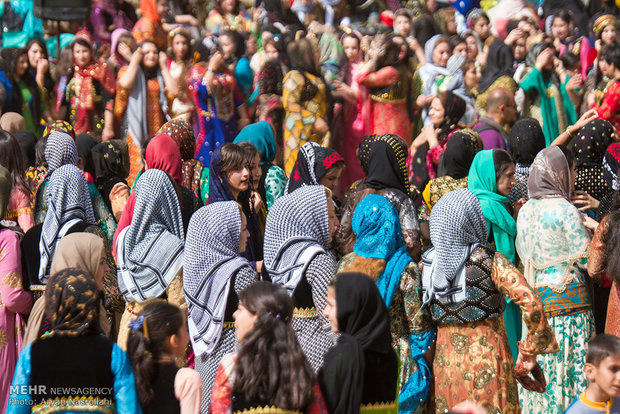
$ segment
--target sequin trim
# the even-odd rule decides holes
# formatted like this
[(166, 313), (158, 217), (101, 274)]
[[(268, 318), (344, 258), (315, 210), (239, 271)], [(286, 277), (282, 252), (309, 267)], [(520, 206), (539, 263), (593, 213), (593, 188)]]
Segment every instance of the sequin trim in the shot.
[(315, 307), (310, 307), (312, 308), (295, 308), (293, 312), (293, 318), (296, 319), (309, 319), (318, 317), (318, 313)]

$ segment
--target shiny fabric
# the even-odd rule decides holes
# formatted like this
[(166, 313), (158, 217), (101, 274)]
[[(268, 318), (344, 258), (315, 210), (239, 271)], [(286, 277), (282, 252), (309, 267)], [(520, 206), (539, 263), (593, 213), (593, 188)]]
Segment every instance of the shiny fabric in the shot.
[(541, 151), (536, 157), (530, 168), (528, 183), (528, 190), (531, 198), (541, 199), (555, 197), (560, 197), (570, 203), (573, 188), (570, 170), (568, 163), (562, 151), (556, 146), (551, 146)]
[(516, 163), (528, 166), (533, 162), (537, 154), (546, 146), (543, 132), (539, 122), (532, 118), (523, 118), (516, 122), (511, 129), (509, 140), (509, 151)]

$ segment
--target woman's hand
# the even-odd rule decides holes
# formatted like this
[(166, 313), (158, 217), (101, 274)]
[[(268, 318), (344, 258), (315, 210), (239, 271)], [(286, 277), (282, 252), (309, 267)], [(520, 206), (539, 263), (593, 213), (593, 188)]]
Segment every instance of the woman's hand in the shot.
[(166, 53), (162, 51), (160, 51), (159, 54), (159, 64), (161, 69), (163, 69), (167, 68), (168, 61), (168, 57)]
[(583, 220), (583, 223), (585, 227), (593, 232), (595, 232), (599, 224), (597, 221), (592, 218), (588, 216), (585, 216)]
[(519, 352), (517, 362), (517, 364), (521, 363), (528, 373), (532, 371), (535, 368), (536, 364), (536, 357), (534, 356), (527, 356)]
[(106, 124), (102, 132), (102, 141), (105, 142), (114, 139), (114, 130), (112, 126)]
[(514, 208), (514, 217), (516, 221), (516, 219), (518, 215), (520, 210), (527, 201), (525, 198), (521, 198), (515, 203)]
[(550, 61), (553, 61), (554, 55), (554, 50), (550, 48), (547, 48), (540, 53), (536, 59), (535, 63), (535, 67), (540, 71), (541, 71), (547, 66)]
[(212, 56), (209, 61), (208, 69), (213, 72), (217, 71), (221, 68), (224, 63), (224, 59), (222, 54), (220, 51), (216, 51)]
[(329, 131), (329, 127), (326, 121), (322, 118), (317, 118), (317, 119), (314, 124), (314, 128), (321, 134), (325, 134)]
[(49, 64), (48, 59), (42, 58), (40, 58), (37, 63), (37, 76), (43, 76), (47, 73), (49, 68)]
[(573, 198), (573, 203), (582, 206), (578, 208), (579, 211), (594, 210), (598, 209), (600, 202), (593, 197), (588, 194), (584, 191), (575, 191), (575, 195)]
[(128, 63), (131, 59), (133, 54), (130, 47), (127, 44), (120, 42), (117, 47), (118, 54)]
[(583, 79), (581, 75), (579, 74), (575, 74), (577, 75), (572, 76), (567, 83), (566, 86), (567, 91), (573, 91), (582, 87), (583, 83)]
[(421, 95), (419, 96), (418, 96), (415, 102), (415, 106), (417, 109), (421, 109), (430, 104), (435, 97), (435, 95)]
[(573, 126), (573, 134), (576, 133), (587, 124), (591, 121), (598, 118), (598, 114), (596, 110), (595, 109), (591, 109), (582, 114), (582, 115)]

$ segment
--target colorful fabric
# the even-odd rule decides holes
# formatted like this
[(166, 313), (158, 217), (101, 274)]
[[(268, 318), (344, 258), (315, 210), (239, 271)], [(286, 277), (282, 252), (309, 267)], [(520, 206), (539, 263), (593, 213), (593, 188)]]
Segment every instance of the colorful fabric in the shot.
[(376, 189), (393, 188), (409, 195), (410, 190), (406, 162), (407, 150), (407, 146), (405, 142), (401, 137), (391, 134), (384, 135), (372, 135), (366, 136), (360, 145), (358, 153), (362, 169), (366, 174), (364, 182), (368, 187)]
[(182, 181), (182, 162), (179, 148), (174, 140), (169, 136), (165, 134), (158, 134), (148, 142), (144, 157), (149, 169), (158, 169), (166, 172), (176, 183), (180, 185)]
[(597, 111), (599, 118), (606, 120), (612, 123), (616, 129), (620, 128), (620, 82), (612, 78), (602, 92), (602, 100), (598, 104), (594, 106)]
[(591, 307), (591, 299), (589, 293), (588, 288), (585, 284), (574, 282), (566, 285), (565, 291), (559, 294), (548, 287), (539, 287), (537, 290), (539, 295), (545, 306), (545, 313), (548, 318), (563, 315), (568, 315), (585, 311)]
[(618, 177), (618, 172), (620, 168), (620, 143), (612, 143), (607, 149), (603, 159), (603, 164), (604, 170), (603, 172), (607, 187), (617, 191), (620, 187), (620, 183)]
[(45, 126), (42, 136), (43, 139), (48, 138), (51, 133), (58, 131), (66, 133), (70, 135), (72, 139), (75, 139), (75, 132), (72, 125), (67, 122), (63, 120), (57, 120), (49, 123)]

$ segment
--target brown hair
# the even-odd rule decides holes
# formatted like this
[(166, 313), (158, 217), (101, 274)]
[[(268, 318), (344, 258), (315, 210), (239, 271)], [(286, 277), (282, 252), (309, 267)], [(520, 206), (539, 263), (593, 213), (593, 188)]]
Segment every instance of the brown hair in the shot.
[(237, 171), (243, 169), (247, 164), (247, 157), (246, 152), (243, 147), (238, 144), (232, 143), (228, 143), (224, 145), (220, 148), (221, 156), (221, 160), (218, 167), (219, 167), (222, 174), (225, 174), (232, 171)]

